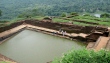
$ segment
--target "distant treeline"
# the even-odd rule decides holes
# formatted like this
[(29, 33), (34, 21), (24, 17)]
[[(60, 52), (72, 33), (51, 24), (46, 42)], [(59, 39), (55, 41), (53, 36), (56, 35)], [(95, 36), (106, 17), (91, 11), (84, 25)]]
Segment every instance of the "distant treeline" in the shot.
[(10, 19), (18, 16), (22, 16), (24, 14), (35, 16), (36, 14), (36, 16), (39, 15), (43, 15), (58, 16), (60, 15), (64, 12), (68, 13), (73, 12), (78, 12), (83, 13), (81, 12), (95, 13), (97, 11), (101, 11), (105, 12), (110, 13), (110, 7), (109, 9), (110, 5), (110, 0), (93, 0), (95, 1), (91, 0), (25, 0), (27, 1), (23, 0), (2, 0), (0, 3), (0, 8), (3, 12), (2, 13), (2, 17), (0, 17), (2, 19)]

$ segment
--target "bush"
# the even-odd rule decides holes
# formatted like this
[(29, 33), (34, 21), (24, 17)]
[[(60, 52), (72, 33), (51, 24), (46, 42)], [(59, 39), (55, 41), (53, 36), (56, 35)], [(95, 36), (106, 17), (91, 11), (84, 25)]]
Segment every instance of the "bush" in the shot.
[(105, 13), (103, 14), (101, 14), (101, 18), (109, 18), (110, 16), (109, 14)]
[(78, 13), (74, 12), (71, 12), (70, 15), (72, 15), (74, 17), (75, 16), (79, 16)]
[(62, 13), (61, 16), (62, 17), (66, 17), (66, 13)]
[(75, 50), (77, 51), (73, 50), (72, 50), (65, 54), (59, 59), (54, 60), (52, 63), (110, 63), (110, 52), (109, 51), (101, 50), (97, 52), (92, 51), (94, 50), (88, 50), (84, 49), (82, 50)]

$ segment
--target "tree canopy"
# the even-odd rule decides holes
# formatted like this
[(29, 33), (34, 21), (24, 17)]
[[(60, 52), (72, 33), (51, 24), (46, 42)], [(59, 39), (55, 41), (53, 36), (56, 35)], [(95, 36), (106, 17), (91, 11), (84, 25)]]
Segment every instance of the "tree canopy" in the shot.
[[(94, 13), (98, 11), (109, 13), (110, 13), (110, 7), (109, 9), (110, 5), (110, 0), (93, 0), (95, 1), (91, 0), (25, 0), (27, 1), (23, 0), (4, 0), (0, 2), (0, 8), (3, 12), (2, 18), (9, 19), (16, 17), (20, 14), (21, 14), (25, 11), (31, 11), (28, 13), (32, 12), (31, 14), (35, 13), (33, 14), (37, 15), (35, 14), (39, 15), (36, 13), (39, 12), (43, 14), (43, 15), (54, 16), (60, 16), (63, 12), (66, 13), (76, 12), (80, 13), (85, 12), (90, 13)], [(37, 11), (36, 9), (37, 7)]]
[(100, 15), (102, 16), (100, 17), (105, 18), (109, 18), (110, 16), (109, 14), (105, 13)]
[(2, 16), (2, 11), (0, 9), (0, 16)]
[(62, 13), (61, 16), (62, 17), (66, 17), (66, 13)]

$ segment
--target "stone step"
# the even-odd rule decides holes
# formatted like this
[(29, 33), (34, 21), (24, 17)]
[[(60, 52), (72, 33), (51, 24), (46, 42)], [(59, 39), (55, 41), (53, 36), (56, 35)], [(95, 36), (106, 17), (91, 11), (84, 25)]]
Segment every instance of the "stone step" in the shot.
[(96, 42), (90, 42), (87, 47), (87, 49), (93, 49), (97, 51), (103, 49), (105, 49), (110, 50), (110, 37), (108, 37), (100, 36)]
[(106, 49), (109, 50), (110, 50), (110, 37), (106, 46)]
[(99, 50), (105, 48), (108, 42), (109, 38), (110, 37), (106, 37), (100, 36), (100, 37), (96, 42), (96, 43), (93, 48), (96, 50)]

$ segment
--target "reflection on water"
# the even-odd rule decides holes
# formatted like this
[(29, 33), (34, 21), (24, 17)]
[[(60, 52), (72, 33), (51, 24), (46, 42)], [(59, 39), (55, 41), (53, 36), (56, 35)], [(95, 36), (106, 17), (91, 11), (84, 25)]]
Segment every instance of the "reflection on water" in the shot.
[(78, 49), (82, 49), (82, 48), (84, 45), (80, 43), (74, 42), (70, 40), (65, 39), (53, 36), (41, 33), (28, 30), (25, 30), (23, 31), (9, 40), (8, 40), (2, 44), (0, 46), (0, 53), (7, 56), (8, 57), (9, 57), (18, 62), (23, 63), (45, 63), (49, 61), (52, 61), (54, 58), (59, 57), (63, 54), (62, 53), (66, 52), (72, 48), (76, 49), (74, 50)]
[(94, 16), (100, 18), (100, 15), (102, 14), (94, 14)]

